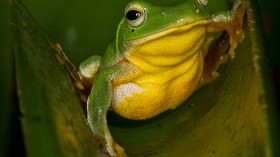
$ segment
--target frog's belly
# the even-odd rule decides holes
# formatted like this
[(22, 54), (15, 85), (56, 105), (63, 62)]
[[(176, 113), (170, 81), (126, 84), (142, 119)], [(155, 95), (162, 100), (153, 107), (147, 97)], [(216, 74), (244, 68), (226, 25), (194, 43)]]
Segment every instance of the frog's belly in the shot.
[(169, 109), (174, 109), (189, 97), (195, 90), (202, 74), (194, 75), (185, 74), (167, 83), (161, 84), (152, 84), (154, 83), (146, 84), (140, 84), (138, 85), (134, 83), (129, 83), (120, 85), (116, 87), (113, 92), (113, 96), (111, 108), (118, 114), (123, 117), (130, 119), (145, 119), (150, 118), (159, 114)]

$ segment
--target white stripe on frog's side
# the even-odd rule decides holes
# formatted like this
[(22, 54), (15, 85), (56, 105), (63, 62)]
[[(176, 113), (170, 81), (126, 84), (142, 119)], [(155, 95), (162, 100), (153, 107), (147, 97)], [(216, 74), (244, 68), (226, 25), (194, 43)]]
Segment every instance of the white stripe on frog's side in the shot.
[(122, 103), (122, 102), (125, 98), (134, 95), (132, 94), (137, 94), (141, 93), (146, 90), (143, 88), (142, 88), (136, 84), (132, 83), (126, 83), (128, 84), (123, 84), (116, 87), (113, 91), (112, 106), (115, 106), (121, 103)]

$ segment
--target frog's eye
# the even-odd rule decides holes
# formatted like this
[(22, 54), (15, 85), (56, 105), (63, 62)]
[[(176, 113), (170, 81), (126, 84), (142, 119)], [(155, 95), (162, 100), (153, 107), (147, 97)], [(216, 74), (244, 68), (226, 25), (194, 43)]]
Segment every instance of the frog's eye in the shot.
[(208, 0), (198, 0), (200, 4), (203, 4), (201, 5), (206, 6), (208, 2)]
[(126, 13), (126, 20), (130, 26), (135, 27), (140, 26), (145, 20), (145, 11), (143, 7), (139, 5), (134, 4), (134, 5), (129, 6), (127, 9), (125, 15)]

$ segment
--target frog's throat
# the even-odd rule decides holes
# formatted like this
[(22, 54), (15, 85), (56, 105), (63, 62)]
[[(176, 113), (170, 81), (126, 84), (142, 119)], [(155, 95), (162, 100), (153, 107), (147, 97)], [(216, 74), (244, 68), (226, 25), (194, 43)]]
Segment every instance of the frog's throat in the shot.
[(151, 73), (163, 71), (173, 68), (184, 62), (189, 62), (195, 58), (191, 57), (196, 53), (199, 53), (205, 39), (207, 26), (210, 20), (202, 20), (196, 22), (178, 27), (171, 28), (162, 32), (153, 34), (153, 35), (137, 39), (134, 42), (135, 45), (131, 46), (125, 54), (124, 53), (125, 58), (135, 65), (139, 69), (146, 72)]
[(136, 45), (143, 44), (146, 42), (151, 41), (149, 40), (154, 40), (167, 35), (176, 32), (181, 32), (190, 30), (198, 26), (203, 25), (209, 25), (207, 24), (211, 23), (211, 19), (204, 19), (206, 20), (202, 20), (191, 23), (188, 23), (173, 27), (170, 28), (153, 34), (139, 38), (130, 40), (129, 41), (132, 45)]

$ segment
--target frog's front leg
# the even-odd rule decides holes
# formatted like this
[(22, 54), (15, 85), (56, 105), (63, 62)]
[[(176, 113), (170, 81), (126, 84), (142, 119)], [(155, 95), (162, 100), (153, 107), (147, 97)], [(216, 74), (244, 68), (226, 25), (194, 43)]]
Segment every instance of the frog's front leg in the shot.
[(108, 128), (106, 117), (110, 106), (113, 94), (112, 93), (113, 89), (112, 88), (112, 81), (116, 75), (118, 75), (119, 70), (112, 68), (99, 74), (94, 81), (94, 83), (90, 94), (88, 98), (87, 106), (88, 120), (90, 127), (93, 132), (94, 135), (102, 146), (103, 150), (111, 156), (125, 156), (123, 148), (114, 142), (112, 137)]
[(245, 8), (244, 0), (236, 0), (231, 11), (221, 12), (212, 15), (212, 22), (209, 26), (207, 31), (211, 33), (219, 32), (221, 31), (225, 31), (227, 32), (229, 36), (230, 48), (228, 52), (229, 55), (231, 59), (233, 59), (235, 54), (235, 50), (238, 44), (239, 43), (243, 41), (244, 35), (243, 26), (245, 14), (246, 9)]
[[(244, 35), (243, 28), (243, 22), (245, 14), (245, 6), (243, 1), (237, 0), (234, 5), (232, 11), (220, 12), (213, 15), (211, 24), (207, 27), (208, 37), (205, 43), (203, 47), (202, 46), (202, 51), (204, 55), (204, 71), (200, 83), (198, 87), (199, 88), (213, 81), (218, 75), (217, 70), (221, 64), (223, 64), (227, 59), (229, 53), (230, 58), (233, 59), (235, 54), (235, 50), (238, 44), (238, 43), (242, 42)], [(214, 46), (210, 46), (213, 42), (215, 38), (214, 38), (213, 34), (223, 31), (223, 32), (219, 39), (216, 41)], [(228, 54), (226, 53), (228, 50)], [(228, 49), (229, 46), (229, 51)]]
[(100, 63), (101, 57), (99, 56), (94, 55), (89, 58), (81, 63), (79, 67), (79, 75), (82, 82), (86, 87), (91, 89), (93, 82), (99, 70)]
[(81, 101), (85, 103), (87, 102), (87, 99), (92, 86), (93, 81), (99, 70), (100, 62), (100, 58), (102, 57), (94, 55), (89, 58), (81, 63), (79, 67), (79, 70), (77, 74), (79, 75), (79, 79), (83, 85), (83, 89), (81, 90), (80, 91), (81, 94), (80, 95)]

